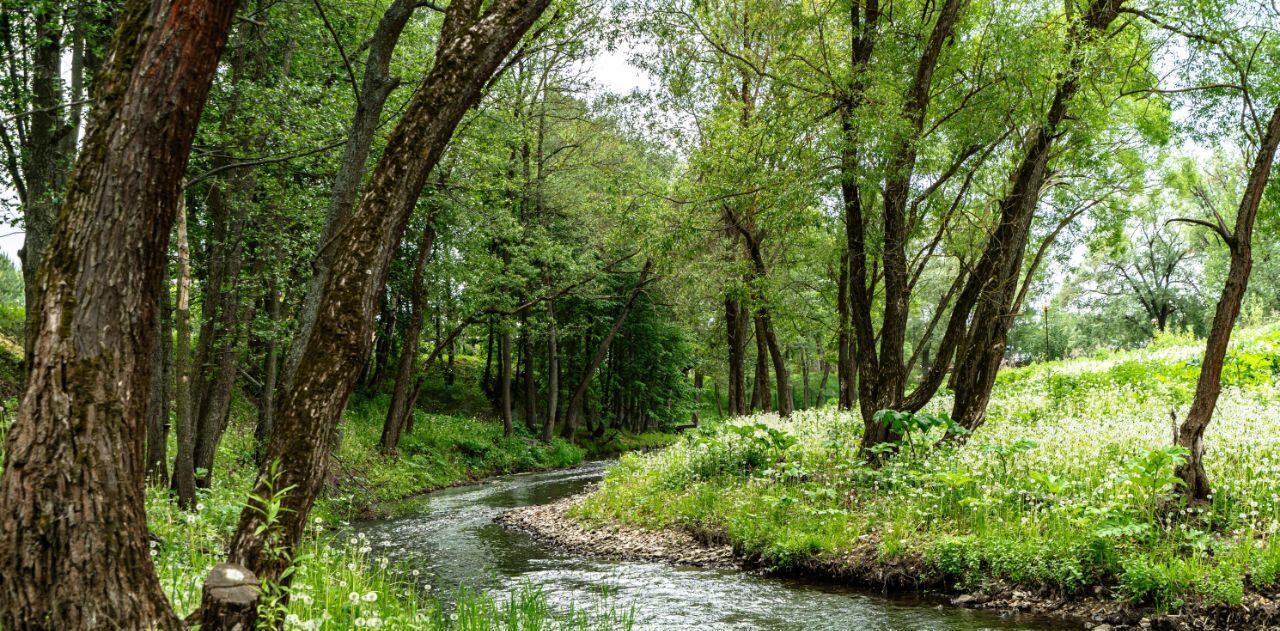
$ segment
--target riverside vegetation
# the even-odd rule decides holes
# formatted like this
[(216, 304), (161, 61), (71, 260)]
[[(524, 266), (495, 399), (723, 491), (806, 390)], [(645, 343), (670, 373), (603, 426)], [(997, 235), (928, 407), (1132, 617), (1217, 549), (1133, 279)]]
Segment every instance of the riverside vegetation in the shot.
[(1171, 443), (1170, 406), (1186, 405), (1193, 393), (1199, 349), (1191, 337), (1163, 336), (1146, 349), (1043, 364), (1003, 372), (995, 389), (987, 426), (962, 441), (946, 438), (945, 398), (911, 419), (899, 418), (903, 438), (895, 453), (876, 468), (857, 455), (863, 423), (855, 416), (829, 409), (798, 413), (786, 420), (770, 414), (744, 417), (713, 430), (694, 432), (661, 453), (625, 455), (596, 491), (571, 514), (589, 526), (615, 520), (644, 527), (681, 529), (730, 543), (739, 555), (778, 571), (812, 572), (898, 586), (947, 585), (970, 591), (1001, 583), (1071, 596), (1100, 594), (1168, 612), (1186, 606), (1240, 605), (1247, 593), (1274, 590), (1280, 573), (1280, 327), (1244, 331), (1229, 355), (1218, 414), (1228, 420), (1211, 436), (1209, 470), (1217, 484), (1208, 504), (1188, 505), (1175, 491), (1181, 481), (1174, 472), (1186, 454)]

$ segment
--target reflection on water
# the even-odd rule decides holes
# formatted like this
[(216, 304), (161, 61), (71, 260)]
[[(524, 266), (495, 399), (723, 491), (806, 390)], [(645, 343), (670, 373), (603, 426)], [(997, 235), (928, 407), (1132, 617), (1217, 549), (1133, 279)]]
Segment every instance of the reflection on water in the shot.
[(578, 492), (601, 477), (605, 463), (592, 463), (576, 469), (501, 477), (479, 484), (443, 490), (421, 497), (412, 516), (358, 524), (355, 529), (368, 534), (376, 553), (420, 569), (424, 579), (439, 588), (462, 584), (502, 594), (529, 583), (540, 587), (554, 607), (596, 602), (603, 587), (611, 593), (614, 605), (633, 608), (638, 629), (767, 629), (771, 630), (848, 629), (875, 631), (974, 631), (986, 629), (1046, 630), (1072, 628), (1030, 618), (1005, 619), (994, 614), (940, 606), (937, 601), (918, 598), (888, 598), (841, 586), (765, 577), (735, 571), (674, 566), (660, 563), (590, 559), (549, 548), (522, 534), (497, 526), (492, 520), (507, 509), (549, 502)]

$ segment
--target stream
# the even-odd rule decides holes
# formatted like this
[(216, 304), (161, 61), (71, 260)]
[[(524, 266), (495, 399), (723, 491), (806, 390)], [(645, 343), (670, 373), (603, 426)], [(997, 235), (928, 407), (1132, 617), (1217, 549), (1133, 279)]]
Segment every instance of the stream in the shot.
[(530, 583), (541, 588), (552, 606), (563, 610), (599, 602), (602, 585), (610, 591), (609, 603), (622, 610), (632, 609), (637, 629), (756, 629), (763, 630), (846, 629), (877, 631), (910, 631), (1047, 630), (1074, 628), (1031, 617), (1006, 618), (994, 613), (943, 606), (946, 601), (924, 596), (887, 597), (879, 593), (821, 582), (777, 578), (730, 570), (685, 567), (653, 562), (602, 560), (563, 552), (493, 523), (494, 517), (510, 509), (550, 502), (579, 492), (601, 478), (607, 463), (597, 462), (572, 469), (497, 477), (481, 483), (442, 490), (418, 498), (405, 517), (353, 524), (354, 530), (367, 534), (375, 553), (414, 567), (437, 589), (463, 584), (501, 596)]

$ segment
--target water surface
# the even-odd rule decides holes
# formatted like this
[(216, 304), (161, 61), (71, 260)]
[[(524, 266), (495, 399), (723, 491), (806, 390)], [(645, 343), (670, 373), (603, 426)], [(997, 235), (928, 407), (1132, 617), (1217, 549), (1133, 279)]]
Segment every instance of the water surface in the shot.
[(838, 629), (880, 631), (1054, 630), (1076, 628), (1031, 617), (1006, 618), (990, 612), (979, 612), (943, 606), (944, 601), (921, 597), (894, 598), (838, 585), (761, 576), (737, 571), (675, 566), (656, 562), (600, 560), (563, 552), (495, 524), (493, 518), (510, 509), (549, 502), (577, 493), (601, 477), (606, 463), (592, 463), (574, 469), (499, 477), (479, 484), (451, 488), (420, 497), (407, 517), (356, 524), (356, 529), (367, 534), (376, 553), (417, 567), (428, 582), (439, 589), (462, 584), (502, 596), (527, 583), (540, 587), (552, 605), (562, 608), (599, 602), (602, 585), (609, 590), (613, 606), (632, 609), (637, 628), (669, 630), (699, 629), (768, 630)]

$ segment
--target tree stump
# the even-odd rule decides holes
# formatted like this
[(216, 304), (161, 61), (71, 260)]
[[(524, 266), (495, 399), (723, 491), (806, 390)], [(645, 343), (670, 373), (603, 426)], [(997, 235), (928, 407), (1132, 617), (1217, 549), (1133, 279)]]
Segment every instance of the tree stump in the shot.
[(238, 564), (223, 563), (214, 567), (204, 583), (202, 602), (200, 610), (200, 622), (202, 631), (252, 631), (256, 628), (261, 592), (258, 580), (250, 570)]

